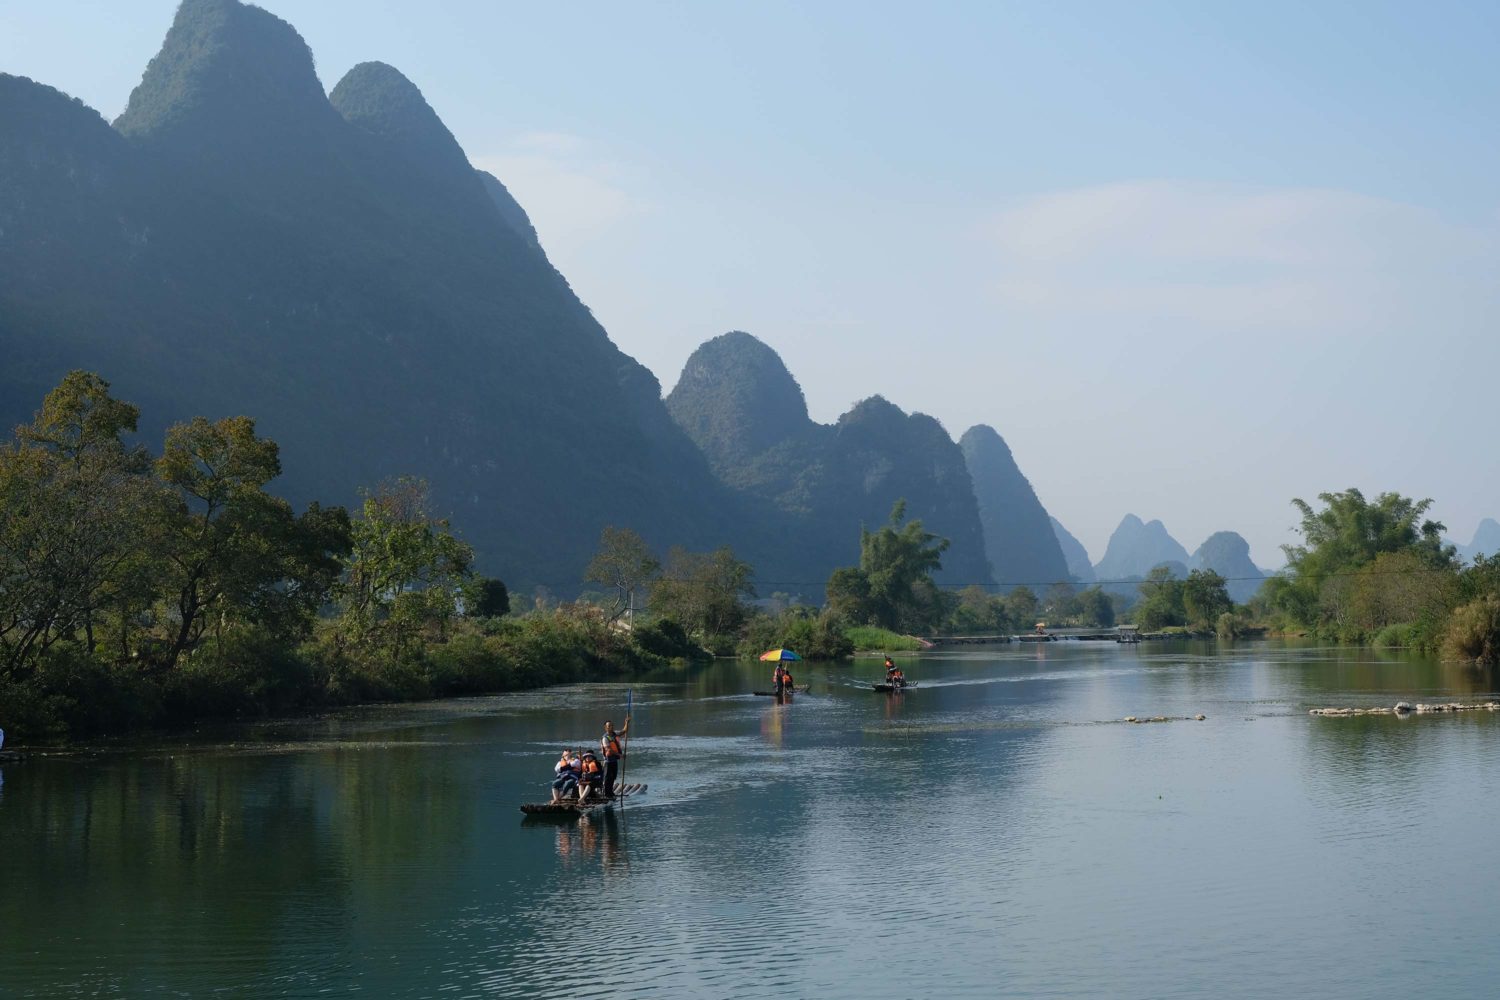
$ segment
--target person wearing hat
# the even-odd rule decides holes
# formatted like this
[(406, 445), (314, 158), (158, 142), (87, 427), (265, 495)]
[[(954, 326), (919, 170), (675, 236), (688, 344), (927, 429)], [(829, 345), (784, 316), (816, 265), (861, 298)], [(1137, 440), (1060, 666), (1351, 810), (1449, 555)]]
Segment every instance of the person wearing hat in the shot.
[(565, 748), (554, 768), (555, 778), (552, 784), (552, 801), (555, 805), (577, 790), (580, 773), (580, 762), (575, 750)]

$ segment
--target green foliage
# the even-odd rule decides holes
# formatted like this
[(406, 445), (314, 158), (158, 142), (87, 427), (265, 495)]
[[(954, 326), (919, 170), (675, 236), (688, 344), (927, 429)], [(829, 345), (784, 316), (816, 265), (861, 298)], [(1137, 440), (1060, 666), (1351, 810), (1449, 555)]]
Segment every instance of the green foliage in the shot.
[(1379, 648), (1409, 648), (1419, 645), (1418, 638), (1418, 629), (1414, 623), (1393, 623), (1383, 627), (1371, 638), (1370, 645)]
[(337, 595), (342, 607), (340, 622), (344, 636), (353, 644), (383, 646), (399, 657), (421, 634), (441, 638), (456, 613), (458, 597), (472, 581), (473, 550), (453, 535), (447, 522), (430, 514), (428, 489), (424, 480), (404, 478), (385, 484), (365, 497), (361, 515), (352, 525), (351, 547)]
[(1371, 503), (1356, 488), (1341, 492), (1320, 494), (1321, 510), (1297, 498), (1292, 501), (1301, 514), (1302, 545), (1284, 547), (1288, 560), (1287, 578), (1266, 584), (1266, 599), (1288, 622), (1335, 637), (1356, 640), (1396, 620), (1411, 620), (1408, 605), (1423, 598), (1419, 595), (1393, 593), (1371, 575), (1362, 585), (1351, 584), (1347, 577), (1374, 565), (1381, 556), (1401, 557), (1399, 564), (1387, 558), (1380, 572), (1385, 575), (1399, 574), (1411, 579), (1426, 574), (1438, 579), (1456, 570), (1453, 548), (1442, 543), (1443, 524), (1425, 518), (1432, 500), (1415, 501), (1392, 492), (1382, 493)]
[(979, 634), (1007, 634), (1015, 631), (1016, 627), (1008, 606), (1006, 597), (992, 594), (980, 585), (971, 585), (960, 590), (956, 596), (956, 603), (947, 625), (951, 632), (958, 635)]
[(607, 526), (602, 531), (598, 550), (585, 571), (585, 580), (602, 584), (614, 591), (614, 604), (610, 611), (611, 619), (618, 618), (629, 610), (645, 602), (640, 600), (661, 574), (661, 566), (639, 534), (630, 529)]
[(510, 595), (505, 583), (498, 579), (479, 576), (474, 576), (465, 583), (461, 589), (466, 614), (472, 617), (490, 618), (504, 616), (510, 612)]
[(855, 651), (902, 652), (915, 652), (924, 649), (923, 644), (915, 637), (903, 635), (873, 626), (854, 626), (843, 631)]
[(684, 659), (693, 660), (708, 657), (708, 653), (690, 638), (681, 625), (668, 618), (635, 626), (633, 637), (636, 644), (643, 652), (670, 660)]
[(146, 474), (145, 454), (122, 444), (122, 434), (136, 429), (137, 409), (108, 396), (108, 383), (88, 372), (74, 371), (48, 395), (32, 423), (17, 430), (16, 440), (0, 447), (0, 631), (0, 677), (14, 677), (33, 670), (39, 658), (55, 645), (82, 633), (91, 641), (102, 609), (130, 586), (133, 565), (144, 557), (142, 526), (133, 514), (149, 507), (156, 493)]
[(1192, 570), (1182, 585), (1182, 601), (1184, 617), (1187, 624), (1196, 630), (1209, 630), (1215, 628), (1220, 616), (1232, 612), (1233, 604), (1227, 593), (1226, 580), (1213, 570)]
[(838, 659), (851, 655), (855, 648), (848, 630), (844, 629), (836, 616), (829, 612), (816, 614), (803, 607), (792, 607), (776, 616), (757, 615), (747, 624), (744, 637), (737, 646), (737, 655), (750, 659), (770, 649), (791, 648), (805, 659), (814, 660)]
[(1466, 603), (1456, 608), (1450, 617), (1443, 637), (1442, 652), (1446, 659), (1460, 660), (1482, 665), (1500, 665), (1500, 595), (1491, 594)]
[(930, 575), (942, 567), (941, 557), (949, 542), (925, 531), (920, 520), (905, 522), (905, 501), (896, 501), (886, 525), (874, 532), (864, 529), (861, 533), (861, 556), (859, 568), (840, 568), (831, 576), (827, 587), (830, 607), (850, 625), (870, 624), (901, 632), (933, 631), (941, 627), (959, 600), (939, 589)]
[(1141, 597), (1134, 609), (1135, 624), (1145, 631), (1161, 631), (1174, 627), (1194, 632), (1217, 632), (1223, 615), (1233, 612), (1233, 604), (1228, 595), (1224, 579), (1211, 570), (1192, 570), (1185, 580), (1174, 579), (1171, 567), (1163, 565), (1152, 569), (1139, 587)]
[(1148, 573), (1146, 578), (1139, 586), (1140, 598), (1133, 611), (1136, 626), (1145, 631), (1159, 631), (1171, 626), (1183, 626), (1186, 621), (1186, 612), (1183, 603), (1183, 582), (1173, 578), (1171, 571), (1167, 566), (1157, 566)]
[(316, 507), (298, 519), (287, 502), (264, 491), (280, 470), (276, 443), (256, 436), (251, 419), (237, 416), (212, 423), (200, 417), (168, 429), (163, 455), (156, 461), (155, 475), (168, 489), (166, 507), (149, 526), (163, 557), (157, 571), (163, 593), (167, 646), (152, 658), (167, 668), (201, 643), (210, 624), (221, 644), (227, 631), (240, 626), (269, 628), (288, 638), (304, 636), (314, 613), (325, 602), (341, 568), (337, 558), (349, 549), (347, 519)]
[(749, 565), (737, 559), (731, 549), (725, 546), (708, 553), (693, 553), (676, 546), (669, 552), (666, 567), (652, 589), (650, 607), (653, 614), (681, 625), (688, 634), (709, 642), (719, 637), (735, 636), (750, 615), (743, 599), (756, 596), (751, 581), (753, 571)]

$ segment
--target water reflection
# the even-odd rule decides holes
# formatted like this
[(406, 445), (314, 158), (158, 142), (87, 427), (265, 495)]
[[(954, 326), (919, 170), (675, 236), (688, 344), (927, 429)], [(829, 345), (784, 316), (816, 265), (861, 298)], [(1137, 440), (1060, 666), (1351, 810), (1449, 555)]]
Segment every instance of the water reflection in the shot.
[[(800, 670), (813, 689), (786, 706), (748, 694), (765, 680), (758, 666), (721, 665), (637, 685), (628, 774), (651, 791), (597, 817), (536, 823), (515, 808), (544, 794), (558, 746), (575, 744), (623, 701), (624, 686), (577, 687), (428, 706), (396, 706), (235, 733), (236, 745), (30, 761), (7, 770), (0, 826), (0, 995), (299, 994), (588, 996), (635, 992), (664, 996), (989, 996), (997, 992), (1086, 996), (1368, 995), (1409, 990), (1481, 996), (1496, 966), (1485, 932), (1496, 916), (1500, 878), (1471, 860), (1500, 817), (1500, 720), (1493, 716), (1308, 718), (1308, 706), (1488, 695), (1496, 678), (1423, 660), (1280, 644), (1051, 644), (922, 656), (908, 671), (921, 685), (901, 697), (874, 693), (880, 661)], [(1202, 710), (1209, 721), (1125, 726), (1123, 715), (1187, 717)], [(1440, 880), (1441, 891), (1406, 892), (1412, 872)]]

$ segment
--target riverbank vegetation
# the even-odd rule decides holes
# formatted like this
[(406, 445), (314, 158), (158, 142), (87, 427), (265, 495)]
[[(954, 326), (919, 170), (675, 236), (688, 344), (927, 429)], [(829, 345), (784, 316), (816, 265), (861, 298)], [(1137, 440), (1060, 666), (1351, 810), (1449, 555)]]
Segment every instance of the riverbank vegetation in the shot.
[(1445, 526), (1426, 517), (1432, 500), (1417, 501), (1388, 491), (1369, 501), (1358, 489), (1320, 494), (1318, 509), (1300, 499), (1293, 501), (1301, 516), (1302, 544), (1286, 547), (1287, 571), (1269, 580), (1248, 606), (1250, 614), (1278, 631), (1300, 632), (1335, 641), (1416, 648), (1457, 660), (1491, 664), (1500, 662), (1500, 558), (1479, 556), (1466, 565), (1442, 539)]
[(1289, 565), (1244, 608), (1232, 604), (1222, 576), (1197, 569), (1181, 580), (1161, 566), (1139, 584), (1139, 598), (1059, 582), (1040, 596), (1029, 589), (944, 588), (935, 582), (947, 544), (896, 504), (886, 525), (860, 531), (859, 563), (833, 571), (821, 608), (785, 598), (755, 602), (754, 570), (726, 547), (703, 553), (673, 548), (660, 559), (632, 529), (606, 527), (583, 582), (603, 587), (570, 604), (540, 599), (515, 609), (505, 584), (475, 572), (475, 552), (432, 512), (425, 483), (404, 478), (370, 487), (356, 511), (313, 503), (300, 513), (268, 490), (280, 472), (278, 450), (247, 417), (191, 420), (168, 429), (157, 455), (132, 441), (140, 414), (95, 374), (73, 371), (0, 451), (0, 726), (26, 741), (89, 738), (226, 717), (299, 712), (361, 702), (473, 694), (620, 677), (718, 655), (750, 656), (782, 646), (815, 660), (921, 648), (918, 635), (1028, 632), (1042, 615), (1053, 626), (1109, 627), (1127, 614), (1141, 629), (1236, 637), (1249, 623), (1336, 640), (1422, 648), (1455, 659), (1494, 663), (1500, 656), (1500, 557), (1462, 565), (1426, 513), (1430, 503), (1384, 493), (1371, 503), (1355, 490), (1322, 495), (1320, 510), (1300, 501), (1302, 544), (1288, 549)]
[[(473, 572), (474, 552), (430, 511), (425, 483), (405, 478), (369, 490), (356, 514), (314, 503), (300, 514), (267, 489), (280, 473), (277, 445), (258, 435), (250, 418), (196, 419), (168, 428), (159, 454), (131, 442), (140, 413), (114, 397), (98, 375), (74, 371), (46, 397), (34, 420), (0, 448), (0, 722), (16, 739), (51, 740), (112, 735), (145, 728), (185, 726), (209, 718), (303, 711), (359, 702), (458, 695), (618, 676), (704, 654), (668, 618), (640, 630), (623, 629), (594, 606), (560, 605), (510, 616), (509, 595), (502, 583)], [(730, 627), (734, 611), (690, 600), (699, 577), (727, 571), (721, 559), (673, 556), (662, 598), (693, 622)]]

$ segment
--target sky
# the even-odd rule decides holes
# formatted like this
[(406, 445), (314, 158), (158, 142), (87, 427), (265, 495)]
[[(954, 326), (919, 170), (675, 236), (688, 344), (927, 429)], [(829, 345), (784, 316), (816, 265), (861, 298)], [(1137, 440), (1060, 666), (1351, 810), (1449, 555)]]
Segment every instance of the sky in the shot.
[[(1296, 541), (1293, 498), (1353, 487), (1429, 498), (1454, 539), (1467, 543), (1481, 517), (1500, 515), (1494, 388), (1500, 363), (1500, 3), (1036, 3), (501, 3), (494, 0), (264, 0), (309, 41), (326, 89), (359, 61), (388, 61), (418, 85), (478, 166), (494, 171), (529, 211), (550, 256), (617, 343), (671, 387), (695, 346), (728, 329), (747, 330), (777, 349), (803, 388), (813, 417), (827, 423), (871, 393), (938, 418), (955, 438), (976, 422), (997, 428), (1047, 508), (1099, 559), (1124, 514), (1160, 520), (1190, 552), (1216, 529), (1241, 532), (1260, 566), (1280, 566), (1280, 544)], [(34, 78), (117, 116), (170, 23), (176, 0), (0, 0), (0, 70)]]

